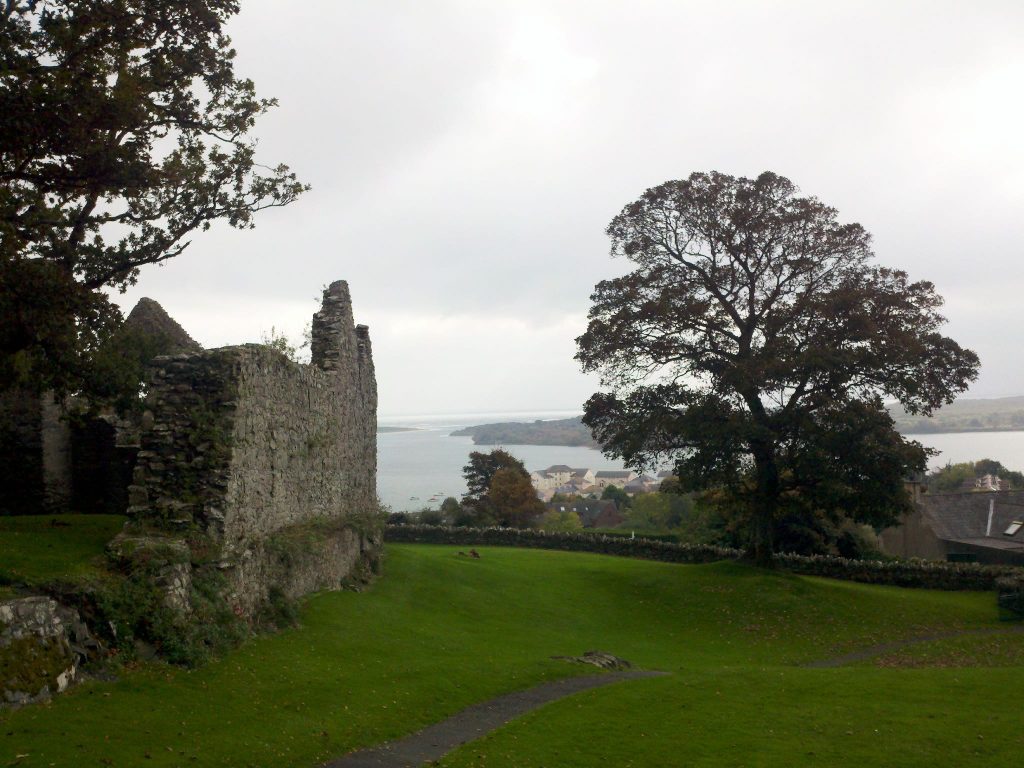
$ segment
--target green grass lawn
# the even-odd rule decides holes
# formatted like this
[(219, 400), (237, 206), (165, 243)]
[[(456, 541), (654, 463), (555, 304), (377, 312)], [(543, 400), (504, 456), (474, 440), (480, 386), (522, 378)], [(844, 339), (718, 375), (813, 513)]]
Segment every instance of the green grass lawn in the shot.
[(48, 704), (0, 714), (0, 765), (313, 766), (350, 750), (409, 733), (483, 699), (566, 675), (591, 673), (592, 669), (549, 659), (597, 648), (669, 673), (668, 677), (615, 684), (548, 705), (448, 757), (444, 765), (960, 765), (982, 759), (985, 765), (1019, 765), (1024, 737), (1018, 723), (1024, 674), (1020, 668), (882, 668), (802, 669), (799, 664), (881, 642), (935, 632), (998, 627), (992, 595), (905, 590), (762, 572), (733, 563), (687, 566), (554, 551), (480, 548), (481, 560), (459, 557), (453, 547), (389, 544), (383, 578), (368, 591), (322, 594), (306, 602), (300, 628), (255, 639), (225, 658), (193, 672), (151, 664), (129, 673), (118, 683), (87, 683)]
[(0, 583), (22, 583), (31, 584), (54, 580), (72, 580), (97, 573), (103, 560), (105, 546), (122, 528), (126, 518), (118, 515), (47, 515), (43, 516), (0, 516)]

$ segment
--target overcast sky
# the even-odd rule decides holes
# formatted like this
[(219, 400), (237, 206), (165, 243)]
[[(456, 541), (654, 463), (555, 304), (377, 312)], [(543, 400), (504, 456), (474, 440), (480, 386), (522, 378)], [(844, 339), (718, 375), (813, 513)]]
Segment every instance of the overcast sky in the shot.
[(604, 227), (618, 211), (652, 185), (711, 169), (748, 177), (773, 169), (873, 232), (878, 261), (934, 282), (947, 300), (948, 334), (981, 355), (983, 373), (969, 395), (983, 398), (1024, 393), (1024, 214), (1024, 2), (898, 2), (779, 2), (400, 0), (245, 0), (229, 28), (238, 51), (237, 70), (281, 104), (257, 125), (262, 162), (288, 164), (314, 189), (289, 208), (262, 212), (252, 232), (220, 227), (194, 237), (190, 250), (161, 267), (144, 267), (138, 286), (120, 300), (126, 310), (143, 294), (155, 298), (205, 347), (255, 341), (272, 326), (298, 337), (327, 282), (341, 278), (350, 283), (357, 321), (370, 325), (383, 415), (577, 408), (598, 386), (572, 359), (595, 282), (624, 272), (629, 264), (609, 259)]

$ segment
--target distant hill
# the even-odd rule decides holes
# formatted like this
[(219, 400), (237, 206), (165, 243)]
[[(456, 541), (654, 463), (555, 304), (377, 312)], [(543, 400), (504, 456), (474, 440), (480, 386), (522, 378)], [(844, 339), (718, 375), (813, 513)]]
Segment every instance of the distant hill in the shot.
[(566, 419), (552, 420), (538, 420), (532, 423), (516, 422), (493, 423), (467, 427), (451, 433), (452, 436), (471, 436), (475, 445), (543, 445), (598, 448), (589, 430), (582, 422), (580, 416)]
[(994, 399), (965, 399), (957, 400), (941, 409), (932, 417), (913, 416), (906, 413), (900, 406), (893, 404), (888, 407), (897, 429), (903, 434), (917, 434), (959, 432), (1024, 430), (1024, 396), (1018, 396)]
[[(946, 406), (931, 417), (914, 416), (906, 413), (899, 405), (891, 404), (888, 408), (898, 430), (904, 434), (918, 434), (959, 432), (1024, 430), (1024, 396), (990, 399), (963, 399)], [(485, 424), (467, 427), (451, 433), (454, 436), (470, 436), (476, 445), (544, 445), (598, 448), (597, 444), (579, 416), (565, 419), (528, 422), (508, 422)]]

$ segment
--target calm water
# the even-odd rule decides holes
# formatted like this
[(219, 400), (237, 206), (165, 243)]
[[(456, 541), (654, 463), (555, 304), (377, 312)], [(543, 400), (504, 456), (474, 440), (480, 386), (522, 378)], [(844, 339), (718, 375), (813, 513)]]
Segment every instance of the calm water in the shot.
[[(474, 446), (470, 437), (449, 437), (451, 432), (466, 426), (504, 421), (567, 418), (575, 412), (456, 414), (452, 415), (381, 418), (381, 425), (418, 427), (416, 431), (378, 434), (378, 492), (382, 501), (396, 511), (416, 510), (426, 506), (439, 506), (439, 500), (447, 496), (460, 497), (466, 490), (462, 475), (470, 450), (488, 451), (492, 446)], [(1011, 470), (1024, 470), (1024, 432), (981, 432), (919, 435), (907, 436), (942, 452), (930, 461), (931, 468), (984, 458), (996, 459)], [(511, 445), (503, 447), (523, 462), (528, 470), (542, 469), (554, 464), (601, 469), (623, 469), (622, 463), (605, 458), (599, 451), (586, 448)], [(430, 499), (436, 495), (439, 499), (432, 503)]]
[[(460, 497), (467, 490), (461, 473), (471, 451), (489, 451), (494, 446), (474, 446), (470, 437), (450, 437), (451, 432), (466, 426), (507, 421), (566, 418), (579, 412), (541, 412), (537, 413), (505, 413), (393, 418), (380, 418), (381, 426), (399, 425), (417, 427), (417, 431), (384, 433), (378, 434), (378, 492), (382, 501), (396, 511), (417, 510), (425, 506), (439, 506), (439, 500), (431, 504), (430, 499), (434, 495)], [(503, 447), (523, 462), (528, 470), (542, 469), (555, 464), (602, 469), (623, 469), (622, 463), (607, 459), (597, 450), (576, 447), (512, 445)]]
[(935, 469), (950, 463), (959, 463), (987, 458), (999, 461), (1008, 469), (1016, 471), (1024, 471), (1024, 431), (1011, 431), (1009, 432), (989, 432), (943, 433), (905, 436), (921, 443), (925, 446), (939, 450), (941, 453), (930, 460), (930, 468)]

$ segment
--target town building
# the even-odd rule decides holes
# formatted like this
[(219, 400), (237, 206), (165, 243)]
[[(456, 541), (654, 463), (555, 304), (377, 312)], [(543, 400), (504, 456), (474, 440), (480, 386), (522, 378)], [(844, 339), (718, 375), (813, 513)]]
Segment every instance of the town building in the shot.
[(879, 538), (883, 551), (897, 557), (984, 563), (1024, 565), (1024, 491), (996, 491), (981, 493), (971, 491), (963, 493), (922, 494), (911, 512), (905, 515), (897, 525), (882, 531)]

